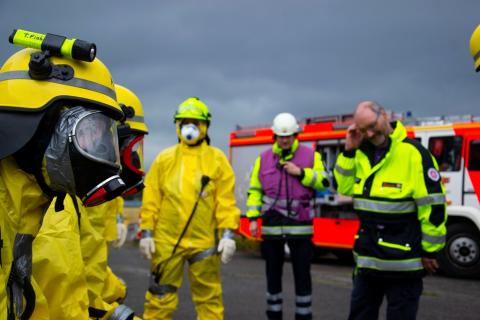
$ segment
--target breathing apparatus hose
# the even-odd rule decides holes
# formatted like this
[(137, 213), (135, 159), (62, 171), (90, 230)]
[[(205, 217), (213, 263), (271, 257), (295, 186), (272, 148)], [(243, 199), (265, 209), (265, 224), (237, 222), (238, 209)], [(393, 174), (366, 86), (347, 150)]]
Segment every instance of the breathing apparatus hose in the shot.
[[(210, 180), (210, 176), (202, 175), (201, 180), (201, 187), (197, 198), (189, 217), (186, 224), (183, 229), (174, 247), (170, 256), (162, 263), (165, 269), (165, 267), (174, 255), (178, 247), (188, 228), (196, 211), (199, 202), (202, 196), (204, 189)], [(154, 273), (155, 279), (155, 281), (157, 284), (160, 279), (161, 272), (160, 271), (160, 266), (161, 264), (159, 262), (156, 272)]]

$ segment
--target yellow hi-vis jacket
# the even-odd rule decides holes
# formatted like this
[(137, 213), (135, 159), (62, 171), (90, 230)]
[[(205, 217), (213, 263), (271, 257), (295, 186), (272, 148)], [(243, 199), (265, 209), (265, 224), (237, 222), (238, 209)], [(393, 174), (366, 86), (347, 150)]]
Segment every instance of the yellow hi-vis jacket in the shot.
[(380, 160), (372, 166), (376, 150), (372, 144), (365, 142), (355, 151), (345, 151), (338, 157), (334, 171), (339, 193), (353, 197), (355, 209), (359, 216), (360, 226), (355, 243), (354, 250), (358, 272), (389, 276), (422, 276), (424, 272), (421, 257), (434, 257), (436, 253), (444, 247), (446, 235), (446, 205), (445, 192), (435, 159), (417, 140), (408, 138), (405, 127), (398, 121), (392, 124), (394, 130), (387, 140), (389, 144)]

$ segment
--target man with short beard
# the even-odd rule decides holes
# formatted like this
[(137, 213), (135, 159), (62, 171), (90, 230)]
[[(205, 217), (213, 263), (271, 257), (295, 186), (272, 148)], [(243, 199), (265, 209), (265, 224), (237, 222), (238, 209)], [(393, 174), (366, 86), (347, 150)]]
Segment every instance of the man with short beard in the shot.
[(387, 310), (387, 319), (415, 319), (423, 286), (422, 278), (427, 272), (432, 273), (438, 269), (436, 253), (444, 247), (446, 231), (446, 207), (445, 192), (435, 159), (418, 141), (407, 137), (407, 131), (400, 121), (390, 122), (384, 107), (373, 101), (363, 101), (357, 107), (354, 114), (353, 123), (347, 130), (345, 146), (345, 151), (338, 157), (334, 172), (338, 193), (353, 196), (354, 206), (360, 220), (360, 227), (356, 237), (354, 252), (356, 267), (354, 272), (349, 319), (377, 319), (380, 306), (385, 295), (388, 301)]

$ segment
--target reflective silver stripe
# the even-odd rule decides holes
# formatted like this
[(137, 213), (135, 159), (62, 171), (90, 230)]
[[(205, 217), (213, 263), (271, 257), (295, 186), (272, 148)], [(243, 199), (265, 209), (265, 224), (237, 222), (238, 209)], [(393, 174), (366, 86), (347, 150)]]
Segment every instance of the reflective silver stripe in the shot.
[(445, 243), (446, 239), (446, 237), (445, 235), (441, 236), (434, 236), (423, 233), (422, 234), (422, 240), (434, 244), (441, 244)]
[(128, 118), (128, 121), (139, 122), (144, 123), (144, 116), (135, 116), (137, 115), (134, 116), (130, 118)]
[(335, 166), (335, 170), (337, 171), (344, 176), (353, 176), (355, 174), (355, 170), (353, 169), (349, 170), (341, 167), (337, 164)]
[(274, 301), (281, 300), (282, 298), (282, 293), (275, 294), (271, 294), (267, 292), (266, 294), (267, 300)]
[(311, 303), (312, 299), (312, 296), (311, 295), (299, 296), (297, 294), (296, 298), (296, 302), (299, 303)]
[[(42, 82), (51, 82), (64, 85), (80, 88), (101, 93), (108, 96), (116, 101), (116, 95), (115, 91), (110, 88), (95, 82), (83, 79), (77, 78), (73, 78), (66, 81), (54, 78), (42, 80), (36, 80)], [(0, 81), (11, 80), (17, 79), (18, 80), (33, 80), (29, 75), (28, 71), (11, 71), (9, 72), (0, 73)]]
[[(296, 207), (291, 205), (290, 212), (288, 210), (280, 208), (276, 206), (275, 206), (274, 210), (284, 216), (289, 218), (293, 218), (294, 219), (298, 217), (298, 212), (294, 211), (296, 210), (298, 206)], [(309, 203), (311, 207), (309, 212), (309, 216), (311, 220), (315, 215), (315, 209), (312, 207), (314, 203), (312, 199)], [(261, 207), (261, 211), (265, 212), (273, 208), (271, 204), (265, 204)]]
[(312, 171), (312, 180), (309, 185), (309, 187), (313, 188), (315, 185), (317, 178), (317, 173), (314, 171)]
[(278, 312), (282, 311), (282, 304), (267, 304), (267, 310), (269, 311)]
[(295, 312), (297, 314), (303, 315), (307, 315), (312, 313), (311, 308), (312, 307), (296, 307)]
[(438, 195), (431, 195), (421, 198), (415, 199), (415, 203), (419, 206), (431, 204), (442, 204), (446, 202), (446, 198), (445, 195), (441, 194), (436, 194)]
[(378, 270), (389, 271), (410, 271), (424, 269), (420, 258), (411, 259), (407, 260), (381, 260), (376, 258), (363, 256), (356, 256), (356, 261), (357, 267), (364, 268), (369, 268)]
[(133, 319), (132, 317), (134, 316), (134, 312), (132, 309), (125, 305), (122, 304), (118, 306), (110, 316), (108, 319), (111, 320), (122, 320)]
[(262, 208), (262, 206), (249, 206), (248, 205), (247, 210), (256, 210), (260, 211)]
[[(275, 212), (276, 211), (284, 216), (289, 217), (289, 212), (287, 210), (279, 208), (275, 208)], [(270, 209), (271, 209), (271, 205), (265, 205), (263, 206), (262, 207), (262, 211), (266, 211)], [(295, 216), (298, 214), (295, 212), (291, 212), (292, 217), (293, 216)]]
[(262, 226), (261, 231), (263, 235), (280, 235), (284, 234), (289, 235), (293, 235), (312, 234), (313, 232), (313, 226), (284, 226), (278, 227)]
[[(287, 205), (288, 204), (286, 199), (277, 199), (277, 200), (267, 196), (263, 196), (262, 201), (266, 204), (270, 205), (274, 203), (279, 206), (283, 206), (286, 207)], [(293, 200), (290, 202), (290, 206), (293, 208), (299, 206), (299, 201), (297, 200)]]
[(215, 247), (213, 247), (203, 251), (188, 259), (189, 264), (193, 264), (194, 263), (202, 260), (206, 258), (215, 255), (217, 252), (217, 248)]
[(417, 208), (413, 201), (403, 202), (383, 202), (360, 199), (354, 199), (354, 209), (364, 210), (371, 211), (389, 213), (402, 213), (415, 212)]

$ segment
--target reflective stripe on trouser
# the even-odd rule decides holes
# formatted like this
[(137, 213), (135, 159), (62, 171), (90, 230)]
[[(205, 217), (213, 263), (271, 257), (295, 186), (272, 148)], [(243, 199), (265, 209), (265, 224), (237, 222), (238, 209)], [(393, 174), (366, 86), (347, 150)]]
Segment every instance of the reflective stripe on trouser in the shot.
[(293, 271), (296, 295), (296, 304), (297, 310), (296, 315), (296, 319), (311, 319), (312, 315), (306, 308), (309, 308), (311, 303), (311, 294), (312, 290), (311, 283), (310, 263), (313, 255), (313, 244), (309, 238), (293, 238), (286, 240), (264, 240), (261, 245), (262, 255), (265, 257), (267, 282), (267, 316), (271, 319), (281, 319), (282, 313), (281, 305), (282, 279), (284, 259), (284, 244), (288, 243)]
[(295, 311), (297, 320), (298, 319), (311, 319), (312, 315), (312, 311), (311, 307), (312, 303), (312, 296), (310, 295), (297, 295), (296, 298), (296, 307)]
[(277, 318), (281, 318), (282, 314), (282, 303), (283, 301), (281, 292), (273, 294), (268, 292), (267, 291), (266, 297), (267, 301), (267, 305), (266, 312), (268, 317), (271, 318), (275, 319)]
[[(219, 256), (215, 254), (205, 255), (204, 259), (198, 260), (195, 257), (210, 249), (188, 249), (186, 250), (178, 250), (176, 254), (170, 259), (163, 262), (161, 268), (160, 285), (167, 285), (177, 288), (181, 287), (183, 280), (183, 276), (184, 264), (190, 260), (196, 260), (188, 265), (188, 273), (192, 298), (198, 317), (197, 319), (204, 320), (211, 320), (223, 319), (223, 306), (220, 273), (220, 263)], [(145, 299), (143, 320), (156, 319), (172, 319), (173, 312), (176, 310), (178, 303), (178, 297), (177, 292), (166, 292), (160, 296), (147, 291)], [(159, 257), (154, 253), (153, 261), (158, 261)]]

